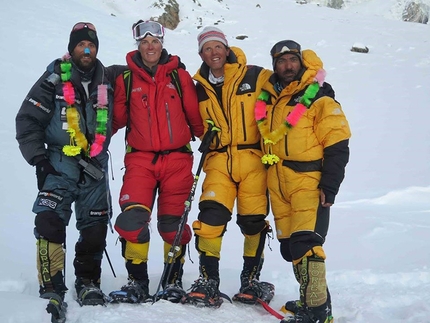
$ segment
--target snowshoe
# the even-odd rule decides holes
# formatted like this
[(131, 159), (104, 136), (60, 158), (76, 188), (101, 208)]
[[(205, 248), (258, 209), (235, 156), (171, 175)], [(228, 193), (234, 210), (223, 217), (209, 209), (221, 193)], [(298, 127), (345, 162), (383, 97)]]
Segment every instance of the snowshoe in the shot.
[(43, 293), (40, 297), (45, 299), (49, 299), (48, 306), (47, 304), (46, 310), (50, 315), (51, 313), (51, 323), (62, 323), (66, 322), (67, 303), (63, 301), (62, 297), (55, 293), (51, 292)]
[(152, 301), (152, 297), (149, 295), (148, 288), (149, 282), (145, 280), (140, 281), (129, 279), (127, 285), (122, 286), (120, 290), (112, 291), (109, 295), (111, 303), (135, 303), (148, 302)]
[(181, 302), (181, 300), (186, 294), (186, 293), (181, 287), (176, 284), (170, 284), (163, 288), (165, 289), (160, 291), (154, 296), (155, 300), (156, 301), (161, 299), (166, 300), (167, 300), (173, 303), (177, 303)]
[(90, 305), (92, 306), (101, 305), (105, 306), (108, 301), (108, 299), (106, 295), (102, 292), (100, 288), (96, 287), (94, 284), (90, 284), (90, 285), (82, 287), (77, 297), (77, 302), (78, 302), (80, 306), (86, 306)]
[(311, 308), (303, 306), (301, 302), (297, 300), (298, 301), (289, 301), (282, 307), (281, 311), (285, 313), (285, 317), (281, 321), (281, 323), (294, 323), (298, 322), (309, 323), (333, 323), (334, 319), (331, 313), (331, 308), (326, 305), (321, 306), (316, 308)]
[(266, 282), (260, 282), (256, 280), (251, 280), (247, 286), (242, 286), (239, 292), (233, 296), (233, 301), (241, 302), (241, 303), (254, 305), (259, 303), (262, 301), (268, 304), (270, 303), (274, 296), (275, 288), (273, 284)]
[(226, 295), (220, 292), (218, 288), (218, 281), (211, 279), (198, 278), (191, 287), (191, 291), (183, 296), (181, 300), (181, 304), (190, 304), (194, 305), (198, 307), (211, 307), (216, 308), (220, 307), (223, 302), (223, 298), (224, 298), (231, 302), (231, 299)]

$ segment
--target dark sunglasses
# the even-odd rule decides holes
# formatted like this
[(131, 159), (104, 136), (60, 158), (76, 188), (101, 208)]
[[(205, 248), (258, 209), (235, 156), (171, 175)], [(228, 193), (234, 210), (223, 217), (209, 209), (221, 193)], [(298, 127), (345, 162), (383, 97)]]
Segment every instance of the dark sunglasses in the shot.
[(96, 28), (95, 27), (92, 23), (84, 22), (78, 22), (73, 26), (72, 31), (77, 31), (82, 29), (87, 28), (95, 32), (96, 32)]
[(273, 58), (277, 58), (282, 55), (289, 52), (299, 54), (301, 57), (301, 46), (297, 42), (290, 40), (284, 40), (275, 44), (272, 48), (270, 52), (270, 53)]

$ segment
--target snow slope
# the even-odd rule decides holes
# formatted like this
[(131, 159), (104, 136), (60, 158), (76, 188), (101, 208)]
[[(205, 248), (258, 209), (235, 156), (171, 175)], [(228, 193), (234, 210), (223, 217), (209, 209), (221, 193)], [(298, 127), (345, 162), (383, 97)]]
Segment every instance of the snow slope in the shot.
[[(181, 0), (181, 24), (173, 31), (167, 31), (165, 46), (169, 52), (179, 55), (192, 75), (202, 63), (197, 53), (197, 26), (217, 23), (227, 36), (230, 44), (245, 49), (249, 63), (271, 68), (270, 49), (276, 41), (291, 38), (316, 51), (325, 63), (328, 82), (332, 84), (352, 127), (351, 156), (345, 179), (332, 211), (331, 227), (326, 245), (328, 280), (332, 294), (334, 314), (338, 323), (430, 322), (430, 273), (429, 269), (430, 231), (430, 129), (428, 125), (430, 95), (428, 77), (430, 70), (429, 26), (402, 22), (397, 14), (406, 1), (394, 0), (371, 0), (349, 1), (346, 10), (335, 10), (313, 4), (299, 5), (293, 0), (247, 0), (210, 0), (188, 1)], [(50, 318), (44, 309), (46, 301), (38, 298), (32, 206), (37, 193), (34, 169), (26, 164), (19, 151), (15, 136), (14, 118), (27, 92), (51, 61), (66, 52), (70, 29), (76, 21), (91, 21), (97, 26), (100, 42), (99, 57), (105, 65), (125, 63), (125, 53), (135, 48), (130, 27), (138, 18), (147, 19), (159, 9), (148, 7), (148, 1), (138, 0), (75, 0), (39, 1), (20, 0), (3, 2), (1, 11), (0, 94), (3, 104), (0, 126), (1, 217), (0, 254), (0, 322), (15, 323), (32, 323), (49, 322)], [(68, 230), (67, 283), (71, 290), (66, 298), (69, 304), (68, 323), (215, 322), (279, 322), (260, 308), (224, 303), (219, 310), (201, 309), (159, 301), (153, 305), (148, 304), (82, 308), (74, 301), (72, 257), (77, 234), (72, 222)], [(276, 295), (271, 304), (277, 310), (287, 301), (298, 297), (298, 287), (289, 264), (282, 261), (276, 239), (266, 249), (266, 260), (261, 279), (275, 283)], [(239, 289), (239, 275), (242, 264), (242, 237), (233, 220), (225, 236), (221, 262), (221, 290), (231, 296)], [(107, 293), (125, 283), (126, 274), (116, 234), (109, 234), (107, 249), (118, 277), (114, 278), (107, 262), (103, 263), (102, 289)], [(123, 146), (123, 134), (118, 134), (112, 141), (113, 170), (112, 191), (116, 215), (119, 211), (117, 201), (121, 185)], [(152, 292), (156, 289), (162, 269), (162, 244), (156, 229), (153, 222), (149, 267)], [(184, 286), (189, 287), (198, 274), (198, 257), (191, 243), (190, 258), (185, 265)], [(366, 45), (371, 51), (367, 54), (354, 53), (349, 50), (357, 42)], [(190, 214), (190, 223), (198, 216), (196, 202)], [(236, 40), (236, 35), (248, 35), (245, 40)], [(196, 167), (200, 156), (196, 153)]]

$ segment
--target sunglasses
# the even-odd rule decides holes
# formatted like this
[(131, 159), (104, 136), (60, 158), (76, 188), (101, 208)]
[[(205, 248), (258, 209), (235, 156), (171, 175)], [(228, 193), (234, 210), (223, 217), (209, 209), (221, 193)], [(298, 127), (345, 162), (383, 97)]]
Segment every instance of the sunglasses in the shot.
[(77, 31), (82, 29), (87, 28), (95, 32), (96, 32), (96, 28), (95, 27), (92, 23), (84, 22), (78, 22), (73, 26), (72, 31)]
[(285, 40), (277, 43), (273, 46), (270, 52), (270, 53), (273, 58), (277, 58), (282, 55), (286, 53), (295, 53), (300, 55), (301, 57), (301, 48), (300, 44), (296, 43), (295, 41), (289, 40)]
[(163, 38), (165, 34), (164, 28), (160, 23), (152, 21), (148, 21), (142, 22), (144, 21), (136, 23), (133, 27), (133, 36), (136, 41), (142, 40), (144, 38), (148, 35), (159, 38)]

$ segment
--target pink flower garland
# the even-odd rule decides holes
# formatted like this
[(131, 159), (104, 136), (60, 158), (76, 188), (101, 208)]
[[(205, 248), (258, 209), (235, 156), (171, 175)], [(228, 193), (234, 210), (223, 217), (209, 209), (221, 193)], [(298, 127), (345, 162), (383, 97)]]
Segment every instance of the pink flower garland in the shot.
[(107, 105), (108, 101), (107, 94), (107, 85), (102, 84), (98, 86), (97, 107), (97, 127), (96, 132), (95, 139), (93, 143), (90, 148), (90, 157), (94, 157), (98, 155), (102, 151), (104, 143), (106, 139), (106, 133), (107, 111)]

